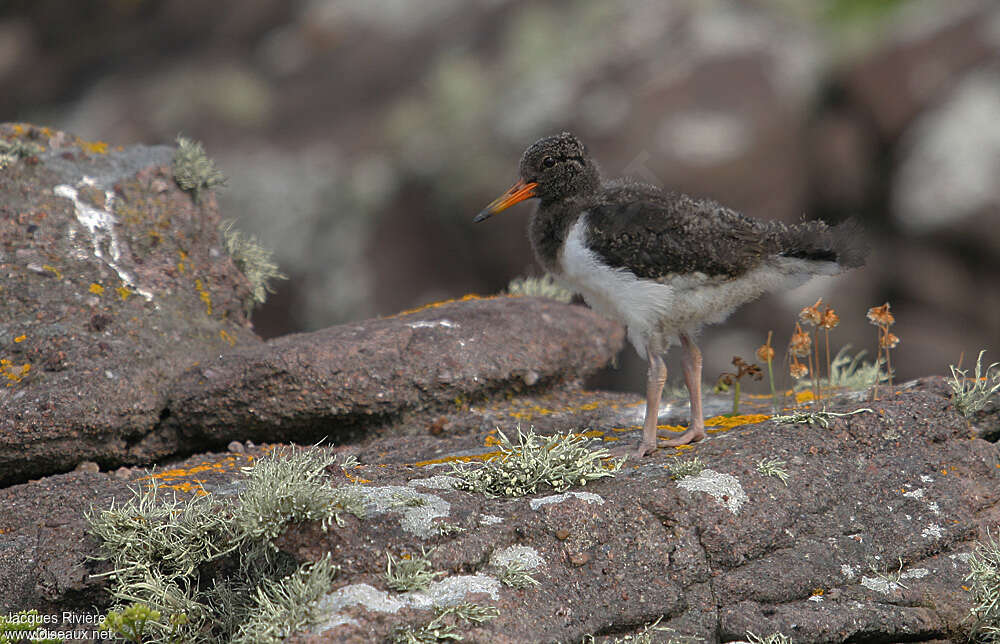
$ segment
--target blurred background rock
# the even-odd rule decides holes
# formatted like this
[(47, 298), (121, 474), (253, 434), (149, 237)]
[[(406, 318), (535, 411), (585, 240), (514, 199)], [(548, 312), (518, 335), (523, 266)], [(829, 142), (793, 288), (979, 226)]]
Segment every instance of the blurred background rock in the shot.
[[(496, 293), (517, 275), (538, 274), (526, 238), (526, 206), (475, 227), (473, 214), (513, 182), (521, 150), (540, 136), (571, 129), (585, 139), (609, 176), (628, 174), (663, 187), (708, 196), (756, 217), (785, 220), (857, 217), (868, 231), (873, 249), (868, 268), (748, 305), (726, 324), (706, 330), (706, 378), (712, 381), (737, 353), (749, 360), (771, 329), (781, 358), (798, 310), (821, 295), (843, 318), (831, 343), (874, 351), (876, 332), (863, 318), (868, 307), (891, 301), (902, 343), (892, 358), (899, 379), (943, 372), (963, 354), (967, 366), (982, 346), (1000, 352), (1000, 4), (994, 1), (880, 0), (635, 1), (420, 0), (94, 0), (8, 0), (0, 9), (0, 120), (26, 120), (117, 144), (171, 143), (179, 132), (202, 141), (231, 180), (220, 195), (223, 214), (274, 249), (288, 279), (255, 315), (256, 330), (267, 337), (380, 315), (467, 293)], [(600, 386), (640, 390), (643, 369), (632, 364), (600, 379)]]

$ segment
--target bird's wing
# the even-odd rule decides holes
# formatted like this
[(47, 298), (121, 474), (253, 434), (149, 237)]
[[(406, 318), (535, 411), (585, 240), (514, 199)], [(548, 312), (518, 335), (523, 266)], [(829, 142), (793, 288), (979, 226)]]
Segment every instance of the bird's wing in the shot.
[(588, 247), (610, 266), (628, 269), (639, 277), (656, 278), (674, 273), (700, 272), (710, 276), (736, 277), (757, 266), (768, 256), (780, 251), (783, 226), (774, 222), (764, 222), (752, 219), (711, 201), (694, 199), (680, 194), (664, 193), (655, 188), (638, 184), (623, 184), (604, 188), (597, 202), (587, 208)]

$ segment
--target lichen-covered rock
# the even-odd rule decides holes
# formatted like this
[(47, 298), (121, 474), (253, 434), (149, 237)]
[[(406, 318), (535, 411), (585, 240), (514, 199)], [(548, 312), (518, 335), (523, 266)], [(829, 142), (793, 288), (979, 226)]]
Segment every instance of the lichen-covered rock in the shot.
[(222, 250), (217, 207), (210, 197), (197, 204), (172, 181), (171, 147), (113, 147), (103, 142), (87, 142), (63, 132), (20, 124), (0, 124), (0, 140), (13, 150), (0, 172), (0, 400), (0, 483), (71, 469), (85, 459), (108, 465), (130, 462), (147, 462), (177, 450), (176, 442), (154, 432), (165, 405), (165, 387), (176, 375), (198, 361), (238, 345), (258, 344), (245, 313), (250, 285)]

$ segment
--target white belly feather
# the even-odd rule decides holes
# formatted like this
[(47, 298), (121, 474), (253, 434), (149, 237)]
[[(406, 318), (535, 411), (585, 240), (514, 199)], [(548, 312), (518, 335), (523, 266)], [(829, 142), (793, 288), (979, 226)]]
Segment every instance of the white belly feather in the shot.
[(647, 349), (659, 353), (665, 352), (680, 332), (695, 333), (702, 324), (722, 322), (737, 307), (758, 297), (764, 292), (797, 286), (817, 275), (831, 275), (841, 271), (835, 263), (783, 257), (775, 257), (738, 278), (711, 277), (701, 273), (668, 275), (655, 280), (639, 278), (627, 269), (610, 267), (602, 262), (600, 257), (585, 245), (587, 213), (583, 213), (570, 230), (558, 262), (561, 273), (558, 277), (581, 295), (594, 310), (626, 324), (629, 338), (639, 355), (645, 357)]

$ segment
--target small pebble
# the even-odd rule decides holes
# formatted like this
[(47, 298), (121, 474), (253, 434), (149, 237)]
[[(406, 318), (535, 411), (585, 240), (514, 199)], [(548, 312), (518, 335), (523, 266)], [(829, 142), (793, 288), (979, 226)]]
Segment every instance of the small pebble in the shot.
[(96, 462), (90, 461), (81, 461), (76, 467), (73, 471), (81, 472), (85, 472), (96, 473), (100, 472), (99, 466)]
[(241, 454), (245, 452), (245, 448), (242, 442), (237, 441), (233, 441), (228, 444), (227, 449), (229, 452)]

